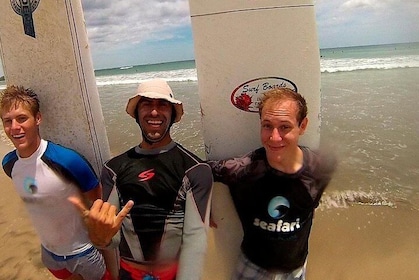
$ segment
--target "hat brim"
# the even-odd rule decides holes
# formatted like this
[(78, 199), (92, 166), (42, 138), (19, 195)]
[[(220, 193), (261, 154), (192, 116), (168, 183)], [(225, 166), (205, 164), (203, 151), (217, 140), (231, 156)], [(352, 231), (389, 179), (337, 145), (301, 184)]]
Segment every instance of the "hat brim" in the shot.
[(179, 122), (184, 112), (182, 102), (166, 95), (155, 92), (142, 92), (144, 93), (137, 94), (129, 99), (126, 107), (126, 111), (131, 117), (135, 118), (135, 112), (137, 108), (138, 103), (142, 97), (154, 99), (161, 99), (166, 100), (173, 104), (176, 112), (176, 116), (174, 122)]

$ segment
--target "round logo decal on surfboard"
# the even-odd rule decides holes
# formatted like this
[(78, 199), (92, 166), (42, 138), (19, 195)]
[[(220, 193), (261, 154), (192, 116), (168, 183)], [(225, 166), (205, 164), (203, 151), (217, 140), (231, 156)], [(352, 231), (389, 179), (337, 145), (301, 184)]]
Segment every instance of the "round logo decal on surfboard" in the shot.
[(265, 92), (274, 88), (285, 87), (297, 91), (297, 86), (291, 81), (287, 79), (279, 77), (262, 77), (253, 79), (242, 84), (235, 88), (231, 95), (231, 103), (237, 108), (244, 111), (258, 113), (258, 106), (261, 94)]
[(11, 0), (11, 5), (16, 14), (20, 15), (21, 16), (23, 20), (24, 30), (25, 34), (34, 38), (35, 38), (35, 31), (33, 22), (32, 13), (35, 11), (39, 4), (40, 0)]

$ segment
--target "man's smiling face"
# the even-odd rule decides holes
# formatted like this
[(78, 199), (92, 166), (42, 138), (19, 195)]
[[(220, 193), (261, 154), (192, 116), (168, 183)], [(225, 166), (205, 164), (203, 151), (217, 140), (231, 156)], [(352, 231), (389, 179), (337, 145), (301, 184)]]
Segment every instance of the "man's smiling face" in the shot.
[(39, 113), (34, 116), (31, 111), (21, 103), (19, 104), (14, 104), (7, 110), (3, 111), (2, 116), (2, 121), (4, 128), (6, 134), (16, 148), (18, 152), (20, 157), (28, 157), (34, 153), (40, 144), (39, 125), (41, 121), (41, 114)]
[(138, 117), (138, 121), (142, 131), (143, 135), (148, 141), (147, 142), (153, 143), (153, 147), (163, 146), (168, 144), (171, 140), (169, 131), (171, 124), (172, 113), (173, 109), (173, 105), (169, 101), (161, 99), (152, 99), (142, 97), (137, 106)]

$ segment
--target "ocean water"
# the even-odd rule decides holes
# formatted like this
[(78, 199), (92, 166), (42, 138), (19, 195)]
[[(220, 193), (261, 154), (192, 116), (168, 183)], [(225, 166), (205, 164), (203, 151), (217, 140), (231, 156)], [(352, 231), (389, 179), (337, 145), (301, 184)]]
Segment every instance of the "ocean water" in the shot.
[[(399, 44), (321, 49), (321, 78), (322, 110), (321, 145), (338, 155), (339, 165), (321, 204), (323, 208), (345, 207), (353, 204), (382, 205), (390, 207), (397, 207), (402, 204), (419, 211), (419, 110), (416, 105), (419, 101), (419, 43)], [(196, 70), (194, 60), (148, 65), (128, 65), (112, 69), (96, 70), (95, 74), (112, 154), (116, 155), (139, 143), (140, 135), (138, 126), (125, 112), (125, 106), (128, 98), (135, 94), (138, 82), (157, 77), (166, 79), (174, 91), (177, 98), (184, 102), (185, 115), (180, 123), (173, 126), (172, 135), (175, 140), (204, 158), (203, 140), (201, 131), (200, 112)], [(4, 82), (0, 82), (0, 89), (4, 87)]]

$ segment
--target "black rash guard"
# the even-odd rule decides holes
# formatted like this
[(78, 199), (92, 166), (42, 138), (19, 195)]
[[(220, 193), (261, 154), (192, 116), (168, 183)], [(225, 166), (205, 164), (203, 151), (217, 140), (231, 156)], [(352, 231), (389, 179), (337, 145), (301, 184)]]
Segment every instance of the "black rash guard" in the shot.
[(255, 264), (267, 270), (275, 272), (290, 272), (302, 266), (308, 253), (308, 242), (314, 211), (326, 186), (329, 182), (334, 168), (334, 160), (323, 160), (319, 155), (305, 147), (300, 147), (303, 152), (303, 166), (297, 173), (287, 174), (270, 167), (267, 161), (265, 149), (261, 148), (248, 154), (243, 157), (218, 161), (210, 161), (215, 179), (229, 185), (233, 200), (243, 227), (244, 235), (241, 247), (244, 254)]
[(209, 219), (209, 206), (213, 181), (210, 166), (175, 142), (168, 145), (159, 149), (147, 150), (135, 147), (105, 163), (101, 178), (103, 187), (104, 199), (116, 205), (119, 209), (130, 200), (134, 200), (134, 205), (129, 214), (123, 222), (119, 247), (121, 257), (128, 260), (143, 264), (167, 263), (175, 261), (179, 262), (178, 279), (194, 279), (201, 271), (206, 248), (206, 235)]

